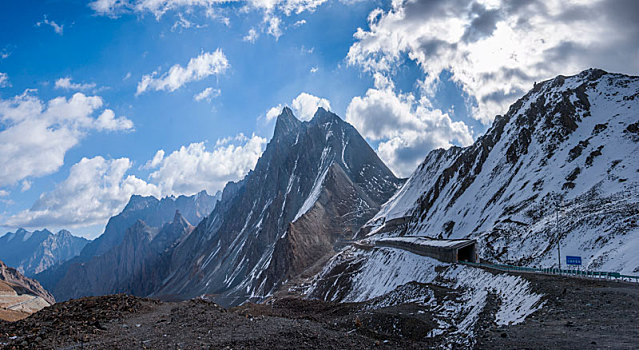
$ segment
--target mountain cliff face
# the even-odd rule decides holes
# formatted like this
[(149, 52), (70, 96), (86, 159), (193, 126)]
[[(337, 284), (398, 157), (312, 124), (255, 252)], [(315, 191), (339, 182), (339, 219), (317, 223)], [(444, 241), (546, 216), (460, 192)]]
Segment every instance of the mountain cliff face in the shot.
[[(112, 274), (116, 272), (115, 267), (122, 263), (136, 259), (136, 251), (130, 244), (133, 238), (130, 229), (133, 225), (139, 228), (140, 221), (152, 231), (157, 233), (164, 225), (174, 219), (177, 210), (186, 222), (198, 222), (212, 211), (221, 195), (210, 196), (204, 191), (192, 196), (166, 197), (160, 200), (153, 197), (132, 196), (129, 202), (121, 213), (111, 218), (108, 223), (103, 234), (84, 248), (79, 256), (62, 264), (51, 268), (37, 275), (38, 280), (60, 300), (117, 291), (133, 292), (122, 288), (120, 282), (132, 276), (126, 274), (134, 270), (122, 271), (121, 275), (105, 277), (105, 274)], [(173, 241), (158, 240), (155, 244), (163, 243), (167, 245), (156, 249), (163, 250), (171, 245)]]
[(166, 270), (164, 253), (180, 238), (194, 229), (177, 210), (172, 222), (158, 228), (148, 226), (144, 221), (139, 220), (127, 229), (122, 243), (103, 254), (94, 258), (83, 264), (72, 264), (67, 272), (67, 276), (73, 276), (72, 280), (67, 277), (56, 286), (55, 293), (65, 299), (76, 298), (82, 296), (105, 295), (109, 294), (124, 293), (140, 296), (145, 296), (161, 285)]
[(159, 295), (178, 295), (182, 297), (191, 297), (203, 294), (215, 294), (221, 304), (232, 304), (251, 298), (258, 300), (270, 294), (285, 280), (296, 276), (322, 259), (334, 255), (334, 247), (341, 241), (350, 239), (359, 227), (376, 213), (382, 203), (394, 193), (402, 182), (395, 177), (353, 127), (334, 114), (320, 108), (310, 122), (302, 122), (295, 118), (290, 109), (285, 108), (277, 119), (274, 135), (255, 167), (241, 182), (228, 184), (222, 195), (222, 199), (212, 214), (200, 223), (172, 252), (170, 274), (165, 285), (154, 294)]
[(62, 230), (55, 234), (45, 229), (38, 231), (30, 232), (23, 229), (19, 229), (15, 232), (9, 232), (0, 238), (0, 259), (2, 259), (11, 266), (15, 266), (19, 272), (28, 276), (32, 276), (43, 271), (52, 266), (68, 260), (80, 254), (80, 252), (90, 240), (74, 236), (68, 230)]
[(216, 202), (219, 198), (219, 194), (212, 196), (207, 194), (205, 190), (192, 196), (167, 197), (160, 199), (151, 196), (147, 197), (143, 197), (138, 195), (133, 195), (128, 203), (121, 213), (111, 218), (108, 222), (103, 234), (85, 247), (81, 254), (81, 258), (88, 258), (104, 254), (112, 248), (120, 244), (125, 236), (126, 230), (138, 220), (143, 220), (148, 226), (157, 227), (161, 226), (172, 219), (176, 210), (179, 210), (186, 219), (190, 222), (198, 222), (212, 211)]
[(9, 267), (2, 261), (0, 261), (0, 320), (16, 321), (55, 303), (53, 296), (40, 285), (37, 281), (27, 278), (14, 268)]

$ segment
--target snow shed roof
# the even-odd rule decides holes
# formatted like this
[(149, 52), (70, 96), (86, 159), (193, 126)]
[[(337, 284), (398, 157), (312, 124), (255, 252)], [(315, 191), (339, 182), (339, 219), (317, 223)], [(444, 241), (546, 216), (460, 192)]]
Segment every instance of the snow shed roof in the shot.
[(432, 247), (459, 248), (472, 244), (476, 244), (476, 241), (471, 239), (436, 239), (424, 236), (410, 236), (408, 237), (402, 237), (384, 238), (377, 240), (380, 242), (402, 242), (411, 244), (416, 245)]

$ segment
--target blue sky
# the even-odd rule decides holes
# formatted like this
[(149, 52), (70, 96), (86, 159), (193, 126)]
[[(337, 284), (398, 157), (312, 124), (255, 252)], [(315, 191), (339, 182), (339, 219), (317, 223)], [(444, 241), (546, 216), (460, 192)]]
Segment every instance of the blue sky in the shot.
[(300, 119), (309, 119), (317, 106), (326, 106), (355, 126), (396, 174), (407, 177), (432, 148), (469, 144), (489, 127), (491, 120), (537, 81), (559, 74), (572, 74), (592, 66), (635, 75), (638, 68), (636, 5), (629, 1), (549, 2), (530, 1), (520, 6), (498, 1), (411, 1), (303, 0), (228, 1), (208, 0), (102, 0), (96, 1), (49, 0), (0, 2), (0, 163), (0, 227), (65, 229), (92, 238), (101, 232), (108, 217), (120, 211), (131, 194), (163, 196), (195, 193), (204, 188), (214, 193), (230, 180), (238, 180), (251, 169), (272, 133), (276, 113), (284, 104), (292, 107)]

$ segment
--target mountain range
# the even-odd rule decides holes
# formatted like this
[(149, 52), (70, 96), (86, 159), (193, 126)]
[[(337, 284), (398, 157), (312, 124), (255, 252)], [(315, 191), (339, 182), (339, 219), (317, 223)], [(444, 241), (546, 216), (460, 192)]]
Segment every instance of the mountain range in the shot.
[[(35, 276), (58, 300), (65, 300), (84, 296), (133, 291), (120, 287), (129, 276), (124, 273), (138, 271), (132, 267), (123, 267), (124, 262), (142, 258), (134, 254), (144, 251), (145, 247), (137, 247), (131, 250), (131, 240), (136, 240), (135, 235), (140, 234), (140, 224), (154, 234), (176, 217), (176, 210), (186, 220), (198, 222), (213, 210), (221, 194), (211, 196), (204, 191), (191, 196), (167, 197), (160, 199), (151, 196), (145, 197), (133, 195), (121, 213), (109, 219), (103, 234), (85, 246), (78, 256), (64, 263), (53, 267)], [(168, 248), (175, 241), (166, 240), (156, 240), (152, 249), (158, 252)], [(139, 240), (138, 243), (151, 244), (151, 240)]]
[[(228, 183), (220, 194), (158, 199), (134, 195), (121, 214), (111, 218), (102, 236), (88, 244), (76, 258), (37, 275), (59, 300), (119, 292), (170, 299), (184, 299), (205, 296), (223, 305), (235, 305), (248, 301), (261, 302), (285, 290), (301, 290), (307, 297), (335, 301), (362, 301), (406, 291), (398, 287), (413, 280), (451, 289), (465, 288), (459, 294), (485, 304), (490, 290), (496, 290), (503, 309), (511, 313), (498, 322), (518, 322), (539, 308), (540, 296), (531, 292), (528, 283), (518, 278), (495, 278), (483, 271), (443, 264), (391, 248), (366, 250), (351, 244), (355, 239), (370, 243), (384, 237), (427, 236), (438, 238), (471, 238), (477, 240), (481, 260), (531, 266), (557, 266), (557, 245), (564, 255), (580, 255), (588, 269), (639, 273), (639, 259), (634, 249), (639, 247), (639, 205), (637, 190), (639, 167), (639, 78), (592, 69), (570, 77), (560, 76), (540, 83), (510, 107), (506, 115), (496, 116), (493, 125), (471, 146), (432, 150), (407, 181), (394, 176), (353, 126), (321, 107), (310, 121), (299, 121), (287, 107), (277, 118), (273, 136), (256, 165), (242, 180)], [(481, 308), (468, 309), (460, 303), (472, 323)]]
[(66, 230), (61, 230), (55, 234), (46, 229), (31, 232), (24, 229), (19, 229), (15, 232), (9, 232), (0, 238), (0, 259), (4, 260), (9, 266), (13, 266), (21, 273), (27, 276), (33, 276), (53, 266), (64, 262), (80, 254), (81, 250), (90, 242), (87, 239), (75, 236)]

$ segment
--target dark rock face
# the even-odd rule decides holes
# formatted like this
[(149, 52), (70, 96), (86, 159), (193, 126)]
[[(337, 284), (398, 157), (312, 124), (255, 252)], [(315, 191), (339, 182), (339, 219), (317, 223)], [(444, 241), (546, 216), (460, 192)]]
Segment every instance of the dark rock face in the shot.
[(277, 119), (274, 135), (255, 167), (241, 182), (227, 185), (222, 195), (222, 200), (208, 217), (172, 251), (170, 279), (155, 295), (176, 295), (187, 298), (203, 294), (218, 294), (220, 304), (231, 304), (251, 298), (259, 299), (269, 294), (286, 278), (299, 273), (322, 257), (333, 252), (334, 245), (340, 240), (349, 239), (361, 224), (374, 215), (380, 205), (392, 195), (402, 182), (395, 177), (355, 129), (334, 114), (320, 108), (310, 122), (301, 122), (294, 117), (290, 109), (285, 108)]
[[(198, 222), (212, 211), (221, 195), (211, 196), (204, 191), (193, 196), (167, 197), (160, 200), (153, 197), (132, 196), (129, 202), (122, 212), (110, 219), (103, 234), (85, 247), (79, 256), (60, 265), (55, 266), (37, 275), (38, 280), (60, 300), (91, 295), (97, 295), (112, 292), (127, 292), (132, 293), (142, 287), (125, 287), (124, 282), (132, 277), (131, 273), (139, 271), (141, 265), (123, 267), (127, 264), (140, 264), (144, 266), (149, 263), (145, 259), (147, 253), (163, 251), (171, 246), (177, 238), (167, 233), (155, 237), (165, 224), (177, 220), (181, 222)], [(152, 245), (153, 238), (159, 238)], [(175, 216), (177, 210), (182, 214)]]
[(166, 277), (163, 253), (168, 249), (182, 236), (189, 233), (193, 228), (178, 211), (171, 223), (166, 224), (160, 229), (148, 226), (144, 221), (139, 220), (128, 229), (121, 244), (83, 264), (73, 264), (67, 272), (67, 276), (73, 276), (72, 280), (65, 278), (56, 288), (56, 294), (65, 299), (87, 296), (104, 295), (118, 293), (124, 293), (142, 296), (147, 295), (161, 284), (162, 280)]
[(30, 232), (23, 229), (18, 229), (15, 233), (9, 232), (0, 238), (0, 258), (7, 262), (11, 266), (15, 266), (16, 269), (27, 276), (32, 276), (45, 270), (50, 267), (64, 262), (80, 254), (81, 250), (85, 247), (89, 240), (79, 237), (73, 236), (68, 230), (62, 230), (55, 234), (45, 229), (38, 231)]
[(126, 230), (138, 220), (142, 220), (150, 226), (154, 227), (158, 227), (171, 220), (176, 210), (179, 210), (186, 219), (190, 222), (197, 222), (210, 213), (214, 207), (218, 197), (208, 195), (205, 190), (193, 196), (166, 197), (159, 200), (153, 196), (145, 197), (137, 195), (133, 195), (127, 205), (120, 214), (111, 218), (108, 223), (103, 234), (85, 247), (80, 256), (85, 259), (103, 254), (121, 243), (124, 237)]

